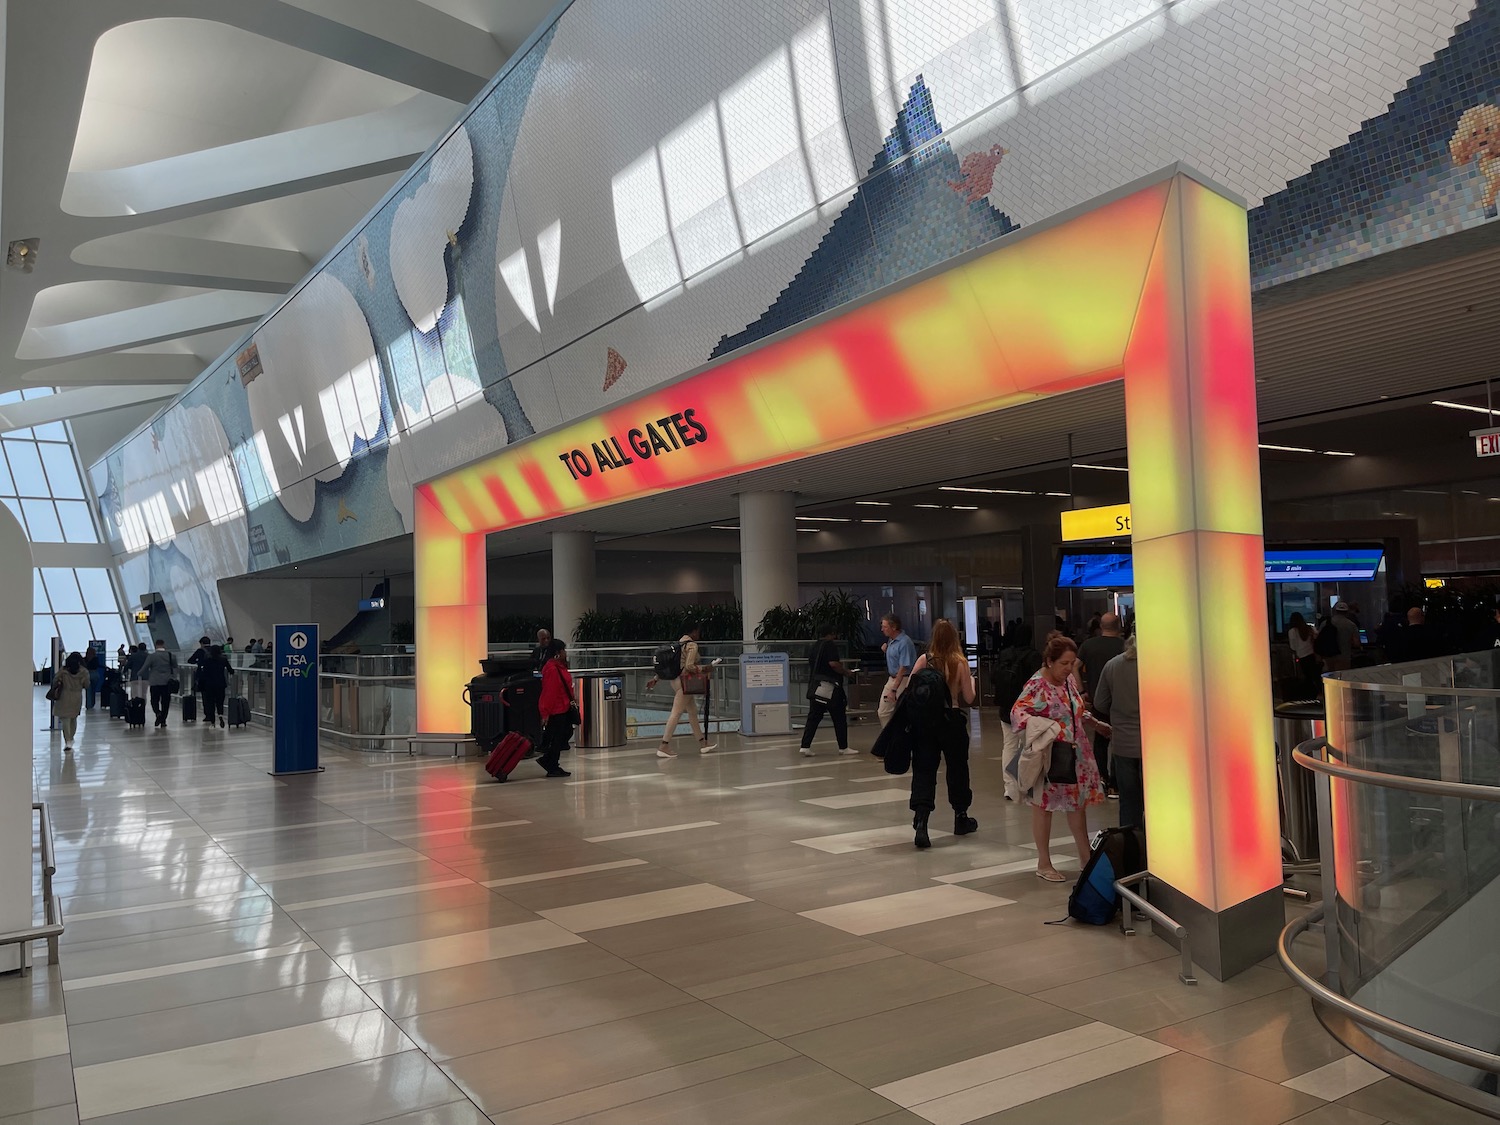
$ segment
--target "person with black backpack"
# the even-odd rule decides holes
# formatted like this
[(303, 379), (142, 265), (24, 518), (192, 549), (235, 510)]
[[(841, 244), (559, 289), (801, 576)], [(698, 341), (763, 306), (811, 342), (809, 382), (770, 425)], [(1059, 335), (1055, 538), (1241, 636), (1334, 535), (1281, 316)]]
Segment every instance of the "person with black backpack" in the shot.
[(954, 836), (976, 832), (978, 821), (967, 814), (973, 797), (970, 785), (968, 710), (976, 698), (974, 680), (956, 628), (945, 618), (935, 622), (927, 653), (918, 659), (913, 667), (910, 708), (932, 671), (941, 676), (942, 685), (932, 685), (919, 736), (912, 745), (912, 785), (909, 806), (914, 814), (915, 846), (920, 849), (930, 847), (928, 821), (936, 802), (936, 778), (939, 762), (945, 762), (949, 802), (955, 813)]
[(657, 751), (657, 757), (671, 759), (677, 756), (671, 749), (671, 740), (679, 720), (684, 714), (689, 719), (693, 732), (699, 743), (701, 754), (710, 754), (715, 748), (701, 727), (690, 697), (703, 692), (690, 690), (695, 681), (703, 680), (706, 688), (706, 669), (699, 664), (699, 643), (701, 628), (697, 622), (689, 622), (684, 634), (675, 645), (665, 646), (657, 652), (654, 662), (658, 680), (670, 682), (674, 691), (673, 704), (665, 725), (661, 743)]

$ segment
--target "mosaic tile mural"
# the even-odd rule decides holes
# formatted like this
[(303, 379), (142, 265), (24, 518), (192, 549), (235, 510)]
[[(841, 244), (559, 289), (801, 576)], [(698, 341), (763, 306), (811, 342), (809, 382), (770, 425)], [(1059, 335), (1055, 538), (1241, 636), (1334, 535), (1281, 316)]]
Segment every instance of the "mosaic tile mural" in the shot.
[(216, 582), (409, 533), (414, 484), (622, 399), (1181, 160), (1250, 200), (1253, 284), (1268, 286), (1493, 219), (1500, 180), (1500, 0), (829, 0), (784, 0), (771, 8), (690, 0), (577, 0), (465, 115), (459, 127), (325, 267), (149, 425), (90, 470), (128, 594), (162, 592), (180, 636), (224, 628)]

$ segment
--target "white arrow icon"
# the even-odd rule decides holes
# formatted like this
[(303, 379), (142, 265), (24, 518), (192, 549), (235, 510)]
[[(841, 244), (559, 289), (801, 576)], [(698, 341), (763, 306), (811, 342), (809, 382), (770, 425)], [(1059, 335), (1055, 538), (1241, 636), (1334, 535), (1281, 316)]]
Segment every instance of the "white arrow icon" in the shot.
[(308, 640), (307, 636), (304, 632), (298, 631), (290, 635), (289, 639), (289, 643), (292, 648), (296, 650), (300, 650), (306, 647)]

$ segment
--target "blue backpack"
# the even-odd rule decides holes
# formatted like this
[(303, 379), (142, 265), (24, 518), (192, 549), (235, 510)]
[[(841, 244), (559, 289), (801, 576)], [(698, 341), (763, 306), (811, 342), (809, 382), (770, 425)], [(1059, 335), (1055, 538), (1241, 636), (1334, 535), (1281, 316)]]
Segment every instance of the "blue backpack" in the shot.
[(1087, 862), (1069, 897), (1068, 916), (1085, 924), (1106, 925), (1113, 920), (1120, 908), (1120, 898), (1114, 887), (1115, 881), (1146, 870), (1146, 846), (1144, 829), (1137, 827), (1107, 829), (1100, 833), (1092, 848)]

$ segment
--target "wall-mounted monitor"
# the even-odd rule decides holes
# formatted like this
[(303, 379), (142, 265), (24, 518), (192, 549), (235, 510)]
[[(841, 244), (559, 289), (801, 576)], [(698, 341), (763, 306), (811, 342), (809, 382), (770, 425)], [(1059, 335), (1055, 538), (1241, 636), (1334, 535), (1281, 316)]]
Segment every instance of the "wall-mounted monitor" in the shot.
[(1371, 581), (1377, 572), (1384, 556), (1381, 546), (1363, 545), (1282, 547), (1267, 547), (1265, 572), (1266, 582), (1304, 582)]
[[(1309, 583), (1372, 580), (1380, 567), (1384, 549), (1376, 545), (1315, 546), (1274, 546), (1265, 548), (1265, 580), (1269, 583)], [(1060, 554), (1057, 588), (1120, 588), (1133, 586), (1132, 556), (1128, 550), (1064, 551)]]
[(1060, 558), (1057, 588), (1112, 588), (1133, 586), (1133, 572), (1132, 557), (1129, 551), (1104, 552), (1100, 551), (1064, 551)]

